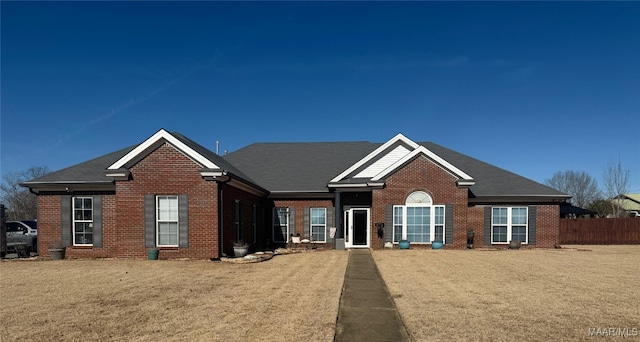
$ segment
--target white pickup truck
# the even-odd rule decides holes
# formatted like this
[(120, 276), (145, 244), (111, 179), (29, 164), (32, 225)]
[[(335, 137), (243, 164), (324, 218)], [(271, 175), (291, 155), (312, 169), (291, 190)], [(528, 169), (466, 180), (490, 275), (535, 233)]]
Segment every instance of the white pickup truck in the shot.
[(29, 256), (30, 252), (32, 251), (37, 253), (37, 241), (38, 235), (37, 226), (37, 222), (28, 220), (24, 221), (6, 221), (6, 245), (8, 250), (14, 250), (19, 254), (27, 254), (22, 256)]

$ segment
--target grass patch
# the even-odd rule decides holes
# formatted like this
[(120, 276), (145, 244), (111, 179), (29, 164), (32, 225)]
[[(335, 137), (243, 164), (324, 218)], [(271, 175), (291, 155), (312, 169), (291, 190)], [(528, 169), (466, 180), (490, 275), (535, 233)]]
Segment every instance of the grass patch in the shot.
[(501, 341), (543, 341), (557, 340), (570, 341), (593, 340), (589, 335), (589, 328), (627, 328), (640, 330), (640, 246), (587, 246), (588, 251), (568, 250), (506, 250), (500, 251), (434, 250), (395, 250), (373, 251), (374, 258), (413, 341), (454, 341), (458, 340)]
[(221, 340), (332, 341), (335, 333), (335, 323), (348, 255), (340, 250), (278, 256), (267, 262), (251, 264), (233, 264), (202, 261), (92, 260), (34, 261), (4, 261), (0, 263), (0, 282), (4, 293), (0, 312), (0, 341), (121, 340), (154, 341)]

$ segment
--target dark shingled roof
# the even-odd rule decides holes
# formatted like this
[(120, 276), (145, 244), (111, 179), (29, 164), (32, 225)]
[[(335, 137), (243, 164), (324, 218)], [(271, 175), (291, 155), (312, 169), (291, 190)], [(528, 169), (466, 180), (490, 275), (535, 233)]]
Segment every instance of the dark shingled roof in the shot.
[(88, 161), (53, 172), (43, 176), (23, 183), (23, 184), (28, 185), (59, 183), (111, 183), (114, 179), (105, 175), (105, 170), (112, 164), (134, 149), (138, 145), (134, 145), (108, 154)]
[[(255, 143), (222, 157), (187, 138), (175, 131), (172, 135), (188, 146), (213, 162), (222, 169), (271, 192), (328, 192), (327, 184), (335, 177), (379, 147), (381, 143), (361, 142), (321, 142), (299, 143)], [(567, 195), (539, 183), (433, 143), (428, 142), (420, 144), (471, 176), (477, 182), (469, 189), (475, 197), (507, 196), (547, 196), (568, 197)], [(39, 184), (72, 183), (110, 183), (113, 179), (104, 175), (107, 168), (137, 146), (135, 145), (46, 175), (23, 183), (27, 186), (35, 186)]]
[(374, 150), (380, 144), (373, 144), (369, 142), (314, 142), (310, 143), (255, 143), (223, 157), (255, 180), (263, 187), (272, 192), (328, 192), (327, 185), (329, 181)]
[(548, 196), (569, 197), (567, 195), (547, 186), (484, 162), (433, 143), (428, 142), (426, 143), (419, 143), (427, 148), (474, 178), (476, 184), (470, 187), (470, 191), (476, 196)]

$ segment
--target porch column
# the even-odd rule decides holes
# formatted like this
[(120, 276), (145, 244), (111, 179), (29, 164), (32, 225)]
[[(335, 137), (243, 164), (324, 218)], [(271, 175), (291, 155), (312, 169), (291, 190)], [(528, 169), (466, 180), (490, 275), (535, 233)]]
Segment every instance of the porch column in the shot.
[(335, 242), (335, 250), (344, 250), (345, 248), (344, 231), (342, 225), (342, 218), (343, 214), (341, 208), (342, 208), (341, 203), (341, 191), (336, 189), (335, 193), (335, 197), (334, 201), (335, 207), (334, 211), (335, 213), (335, 225), (336, 229)]

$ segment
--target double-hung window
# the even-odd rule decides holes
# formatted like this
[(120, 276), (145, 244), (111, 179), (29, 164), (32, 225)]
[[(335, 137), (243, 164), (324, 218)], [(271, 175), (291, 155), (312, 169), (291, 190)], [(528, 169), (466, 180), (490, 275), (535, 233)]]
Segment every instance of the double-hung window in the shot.
[(178, 196), (156, 196), (156, 203), (157, 212), (156, 219), (156, 239), (158, 247), (178, 247), (179, 228), (178, 201)]
[(444, 241), (445, 206), (441, 205), (433, 205), (432, 201), (430, 196), (422, 191), (417, 191), (408, 196), (405, 205), (397, 205), (393, 207), (393, 242), (396, 243), (402, 240), (407, 240), (413, 243), (430, 243), (433, 241)]
[(93, 225), (94, 221), (93, 212), (93, 197), (74, 197), (73, 202), (73, 244), (76, 246), (93, 246)]
[(272, 238), (274, 242), (287, 242), (289, 235), (289, 208), (283, 207), (273, 208), (273, 223)]
[(326, 242), (326, 220), (327, 208), (310, 208), (310, 215), (311, 219), (310, 226), (310, 233), (312, 241), (317, 242)]
[(528, 243), (528, 207), (492, 207), (491, 229), (492, 243), (497, 244), (505, 244), (517, 240), (524, 244)]

